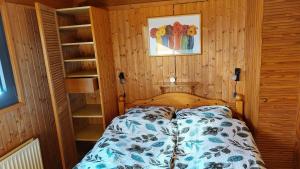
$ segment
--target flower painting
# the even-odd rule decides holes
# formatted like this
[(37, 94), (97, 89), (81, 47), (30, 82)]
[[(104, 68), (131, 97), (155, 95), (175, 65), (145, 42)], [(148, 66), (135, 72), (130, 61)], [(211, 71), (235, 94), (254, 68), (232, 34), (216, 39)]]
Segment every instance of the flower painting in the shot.
[(174, 16), (154, 18), (148, 18), (149, 32), (149, 40), (150, 56), (178, 55), (182, 55), (201, 54), (201, 25), (200, 14), (195, 15), (188, 15)]

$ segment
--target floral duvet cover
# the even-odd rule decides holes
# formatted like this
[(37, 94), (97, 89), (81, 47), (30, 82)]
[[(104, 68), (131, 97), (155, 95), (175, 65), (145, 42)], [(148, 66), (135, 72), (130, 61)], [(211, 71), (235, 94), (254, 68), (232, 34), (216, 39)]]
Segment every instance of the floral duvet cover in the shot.
[(172, 114), (175, 111), (170, 108), (162, 107), (150, 107), (148, 108), (135, 108), (130, 110), (123, 116), (116, 117), (108, 127), (101, 138), (90, 152), (85, 156), (81, 162), (74, 167), (74, 169), (141, 169), (161, 169), (159, 168), (167, 169), (171, 167), (171, 162), (175, 145), (175, 128), (171, 122)]
[(260, 154), (255, 144), (252, 136), (249, 130), (246, 126), (244, 122), (231, 118), (231, 112), (228, 108), (221, 106), (207, 106), (193, 109), (186, 109), (176, 112), (177, 116), (176, 120), (178, 132), (177, 137), (176, 152), (174, 168), (179, 169), (265, 169), (264, 164), (260, 156)]
[(124, 115), (114, 119), (95, 146), (74, 169), (99, 169), (103, 168), (108, 169), (167, 169), (171, 168), (182, 169), (265, 169), (264, 164), (250, 132), (243, 121), (236, 120), (231, 118), (231, 112), (228, 108), (221, 106), (206, 106), (193, 109), (183, 109), (176, 112), (176, 119), (171, 117), (175, 110), (171, 108), (161, 107), (137, 108), (131, 109)]

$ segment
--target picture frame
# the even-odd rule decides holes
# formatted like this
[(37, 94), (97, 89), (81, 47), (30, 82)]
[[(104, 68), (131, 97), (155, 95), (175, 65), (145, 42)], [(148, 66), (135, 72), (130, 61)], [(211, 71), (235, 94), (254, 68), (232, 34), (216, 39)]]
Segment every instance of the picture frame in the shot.
[(194, 55), (202, 53), (202, 39), (201, 18), (201, 14), (190, 14), (188, 15), (181, 15), (169, 16), (149, 18), (148, 19), (149, 46), (149, 56), (163, 56), (186, 55)]

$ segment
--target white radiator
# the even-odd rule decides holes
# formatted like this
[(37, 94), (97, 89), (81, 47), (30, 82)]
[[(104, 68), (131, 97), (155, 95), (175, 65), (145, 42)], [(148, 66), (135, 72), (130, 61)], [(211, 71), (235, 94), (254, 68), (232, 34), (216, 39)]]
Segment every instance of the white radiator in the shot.
[(4, 156), (5, 157), (0, 158), (0, 169), (43, 169), (43, 165), (42, 161), (40, 148), (39, 141), (38, 139), (32, 140), (34, 139), (31, 139), (11, 152)]

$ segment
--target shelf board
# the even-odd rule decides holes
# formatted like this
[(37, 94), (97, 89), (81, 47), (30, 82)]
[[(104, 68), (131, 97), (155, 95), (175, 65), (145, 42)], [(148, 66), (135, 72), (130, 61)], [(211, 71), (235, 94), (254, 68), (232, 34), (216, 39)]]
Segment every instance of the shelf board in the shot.
[(89, 104), (80, 109), (74, 112), (72, 116), (74, 118), (102, 118), (103, 116), (101, 110), (101, 105), (95, 104)]
[(102, 128), (101, 124), (91, 124), (93, 125), (89, 125), (79, 130), (75, 131), (75, 135), (76, 141), (95, 141), (95, 142), (100, 138), (104, 131), (103, 126)]
[(81, 71), (70, 73), (65, 76), (68, 78), (78, 78), (93, 77), (98, 77), (97, 71), (95, 70), (81, 70)]
[(59, 29), (62, 30), (79, 29), (77, 28), (90, 28), (91, 26), (91, 24), (83, 24), (81, 25), (76, 25), (64, 26), (60, 26)]
[(82, 7), (78, 7), (66, 8), (58, 9), (55, 11), (61, 14), (75, 14), (88, 13), (90, 8), (90, 6), (84, 6)]
[(71, 46), (84, 45), (92, 45), (95, 43), (93, 42), (77, 42), (73, 43), (64, 43), (60, 44), (64, 47), (65, 46)]
[(96, 58), (94, 57), (77, 57), (75, 58), (65, 59), (64, 62), (85, 62), (92, 61), (96, 61)]

